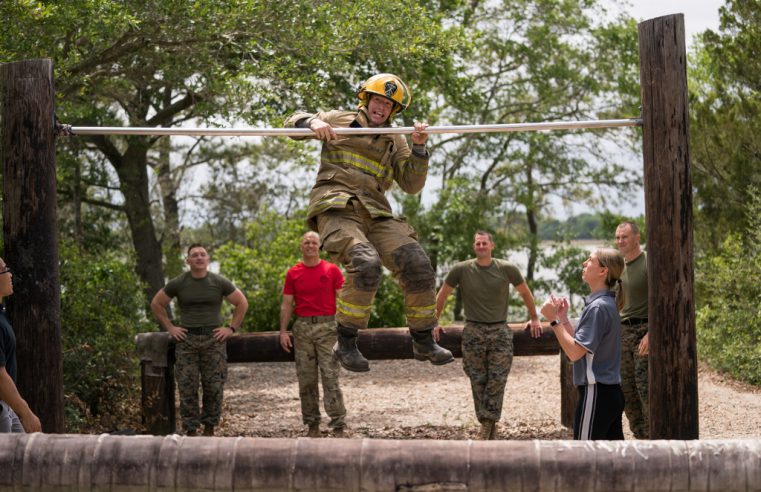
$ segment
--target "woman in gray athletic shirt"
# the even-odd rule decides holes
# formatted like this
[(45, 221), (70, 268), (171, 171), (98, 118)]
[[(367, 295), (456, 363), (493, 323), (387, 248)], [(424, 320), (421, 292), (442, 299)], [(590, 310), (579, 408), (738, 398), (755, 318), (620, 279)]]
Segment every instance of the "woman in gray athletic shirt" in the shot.
[(619, 310), (624, 301), (622, 289), (618, 288), (625, 261), (617, 250), (606, 248), (594, 251), (583, 265), (582, 279), (590, 288), (591, 294), (585, 298), (585, 306), (575, 330), (568, 319), (569, 302), (566, 298), (550, 297), (541, 308), (541, 313), (549, 320), (563, 352), (573, 361), (573, 381), (580, 393), (574, 423), (574, 440), (623, 440), (622, 417), (624, 406), (624, 397), (621, 387), (620, 365), (621, 355), (621, 325)]

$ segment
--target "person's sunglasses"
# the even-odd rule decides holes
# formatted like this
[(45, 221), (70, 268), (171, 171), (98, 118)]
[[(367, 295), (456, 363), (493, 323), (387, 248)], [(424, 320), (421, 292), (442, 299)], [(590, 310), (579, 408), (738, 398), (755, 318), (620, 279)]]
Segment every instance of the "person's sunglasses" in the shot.
[(6, 266), (6, 268), (4, 270), (0, 271), (0, 275), (8, 273), (12, 273), (10, 268)]

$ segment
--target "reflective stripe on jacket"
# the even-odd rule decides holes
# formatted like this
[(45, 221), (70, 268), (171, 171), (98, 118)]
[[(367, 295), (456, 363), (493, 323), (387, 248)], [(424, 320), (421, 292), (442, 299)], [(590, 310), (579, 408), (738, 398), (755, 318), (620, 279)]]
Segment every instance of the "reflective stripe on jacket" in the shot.
[[(333, 208), (344, 209), (351, 198), (357, 198), (373, 218), (394, 216), (385, 194), (395, 181), (403, 191), (411, 194), (418, 193), (424, 186), (428, 170), (429, 153), (424, 156), (412, 152), (404, 135), (339, 135), (337, 139), (322, 144), (321, 162), (316, 181), (311, 193), (307, 220), (314, 229), (314, 216)], [(295, 127), (299, 121), (315, 117), (337, 128), (356, 127), (368, 127), (368, 120), (365, 107), (356, 111), (336, 111), (309, 113), (297, 112), (285, 121), (285, 127)], [(298, 140), (313, 137), (291, 137)]]

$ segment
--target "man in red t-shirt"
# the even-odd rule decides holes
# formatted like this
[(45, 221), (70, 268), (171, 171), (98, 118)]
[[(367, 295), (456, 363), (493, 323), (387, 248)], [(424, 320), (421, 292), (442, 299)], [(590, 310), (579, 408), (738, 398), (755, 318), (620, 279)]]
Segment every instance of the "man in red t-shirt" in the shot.
[(280, 344), (285, 351), (291, 352), (292, 344), (287, 328), (295, 306), (296, 320), (292, 327), (295, 350), (295, 358), (303, 420), (308, 427), (307, 437), (320, 437), (320, 420), (318, 378), (318, 367), (322, 377), (323, 401), (326, 412), (331, 419), (329, 425), (335, 437), (343, 437), (346, 411), (341, 390), (338, 383), (339, 364), (332, 354), (332, 349), (337, 340), (335, 315), (336, 311), (336, 297), (345, 280), (337, 266), (321, 259), (319, 255), (320, 239), (318, 234), (310, 231), (303, 235), (300, 245), (303, 260), (287, 271), (280, 313)]

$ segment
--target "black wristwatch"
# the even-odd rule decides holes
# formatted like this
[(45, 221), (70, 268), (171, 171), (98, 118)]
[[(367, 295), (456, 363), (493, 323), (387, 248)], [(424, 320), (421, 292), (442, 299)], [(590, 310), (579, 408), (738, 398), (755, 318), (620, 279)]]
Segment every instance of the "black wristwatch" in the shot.
[(550, 327), (554, 327), (559, 324), (561, 324), (561, 321), (556, 319), (550, 322)]
[(231, 325), (228, 325), (228, 327), (234, 334), (237, 330), (237, 329)]

